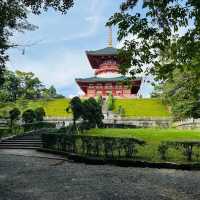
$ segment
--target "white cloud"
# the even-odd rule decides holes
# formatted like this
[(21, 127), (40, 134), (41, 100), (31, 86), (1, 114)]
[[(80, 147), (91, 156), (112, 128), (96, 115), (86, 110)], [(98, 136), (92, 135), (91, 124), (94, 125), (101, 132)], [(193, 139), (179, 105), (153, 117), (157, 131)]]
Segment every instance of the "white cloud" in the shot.
[(47, 85), (54, 85), (58, 88), (64, 88), (62, 87), (70, 88), (73, 84), (73, 86), (76, 85), (75, 78), (85, 77), (93, 75), (93, 71), (91, 69), (87, 60), (87, 58), (82, 51), (74, 51), (66, 50), (66, 51), (55, 53), (47, 56), (42, 59), (38, 60), (33, 60), (33, 59), (26, 56), (19, 55), (15, 56), (11, 56), (9, 65), (9, 69), (15, 70), (30, 71), (34, 72), (40, 79), (43, 82)]

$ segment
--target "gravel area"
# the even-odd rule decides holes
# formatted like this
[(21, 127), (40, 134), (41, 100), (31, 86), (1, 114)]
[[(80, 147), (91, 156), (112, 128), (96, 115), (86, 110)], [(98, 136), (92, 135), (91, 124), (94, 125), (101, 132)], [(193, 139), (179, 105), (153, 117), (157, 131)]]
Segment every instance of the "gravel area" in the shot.
[(195, 200), (200, 200), (200, 171), (188, 171), (174, 170), (158, 169), (123, 167), (104, 165), (89, 165), (70, 162), (62, 160), (51, 159), (18, 155), (12, 155), (0, 152), (0, 200), (130, 200)]

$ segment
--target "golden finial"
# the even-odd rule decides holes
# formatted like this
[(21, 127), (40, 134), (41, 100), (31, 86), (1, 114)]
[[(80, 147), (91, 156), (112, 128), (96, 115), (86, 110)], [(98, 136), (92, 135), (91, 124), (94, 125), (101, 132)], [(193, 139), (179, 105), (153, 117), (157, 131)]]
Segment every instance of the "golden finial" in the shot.
[(112, 47), (112, 26), (109, 26), (109, 34), (108, 43), (108, 47)]

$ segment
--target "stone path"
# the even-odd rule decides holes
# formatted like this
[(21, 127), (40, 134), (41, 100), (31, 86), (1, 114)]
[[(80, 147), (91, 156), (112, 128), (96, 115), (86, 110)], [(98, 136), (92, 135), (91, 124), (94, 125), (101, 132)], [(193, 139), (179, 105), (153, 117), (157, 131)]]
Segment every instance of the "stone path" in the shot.
[[(153, 169), (133, 168), (129, 167), (125, 168), (121, 167), (104, 165), (90, 165), (82, 164), (56, 159), (50, 159), (44, 158), (44, 153), (39, 153), (32, 151), (5, 151), (0, 150), (0, 200), (130, 200), (200, 200), (200, 171), (183, 171), (160, 169)], [(57, 156), (53, 156), (49, 154), (45, 157), (51, 156), (57, 158)], [(43, 156), (42, 158), (36, 156)]]

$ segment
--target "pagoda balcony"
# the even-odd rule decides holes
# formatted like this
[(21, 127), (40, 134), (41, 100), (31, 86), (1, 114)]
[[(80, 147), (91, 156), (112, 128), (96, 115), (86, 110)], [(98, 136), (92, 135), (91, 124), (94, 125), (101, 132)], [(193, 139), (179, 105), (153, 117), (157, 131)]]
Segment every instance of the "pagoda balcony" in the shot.
[(117, 65), (105, 65), (101, 67), (100, 68), (95, 70), (95, 75), (99, 75), (100, 74), (109, 72), (114, 73), (119, 73), (119, 69)]

